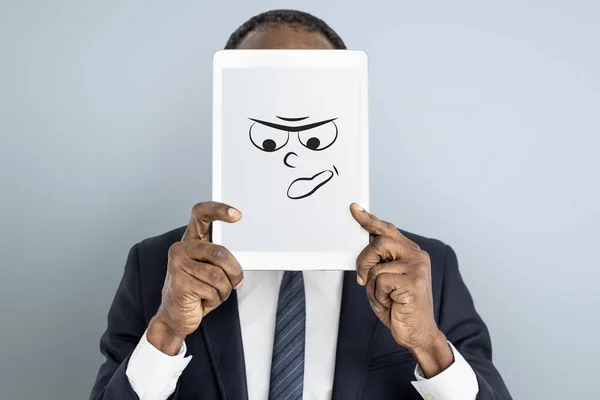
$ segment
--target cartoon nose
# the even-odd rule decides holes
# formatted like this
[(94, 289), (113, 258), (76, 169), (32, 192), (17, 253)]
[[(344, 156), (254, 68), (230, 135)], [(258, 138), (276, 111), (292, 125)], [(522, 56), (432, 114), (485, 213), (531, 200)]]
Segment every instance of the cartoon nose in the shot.
[(298, 155), (294, 152), (288, 152), (285, 156), (283, 160), (284, 164), (288, 167), (292, 168), (296, 168), (296, 166), (291, 164), (290, 163), (290, 156), (295, 156), (297, 159)]

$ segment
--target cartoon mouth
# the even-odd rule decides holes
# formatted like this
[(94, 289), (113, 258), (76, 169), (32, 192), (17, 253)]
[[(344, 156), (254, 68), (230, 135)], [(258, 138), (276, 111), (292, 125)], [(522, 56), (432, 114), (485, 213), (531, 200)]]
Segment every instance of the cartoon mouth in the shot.
[[(299, 178), (293, 181), (288, 188), (287, 193), (288, 198), (293, 199), (301, 199), (310, 196), (332, 179), (334, 172), (330, 170), (324, 170), (309, 178), (305, 177)], [(337, 169), (334, 167), (337, 174)]]

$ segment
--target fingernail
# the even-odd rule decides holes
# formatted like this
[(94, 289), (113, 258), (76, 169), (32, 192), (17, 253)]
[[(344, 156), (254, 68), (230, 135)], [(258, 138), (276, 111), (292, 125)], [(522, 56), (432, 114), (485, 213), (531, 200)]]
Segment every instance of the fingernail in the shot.
[(228, 211), (228, 213), (231, 217), (236, 218), (236, 219), (241, 217), (241, 212), (233, 208), (229, 208)]
[(362, 211), (360, 212), (364, 211), (364, 207), (363, 209), (360, 205), (357, 204), (357, 207), (358, 211)]
[(243, 285), (243, 280), (239, 282), (234, 288), (236, 290), (242, 287)]
[(362, 278), (358, 275), (357, 276), (357, 281), (359, 285), (364, 286), (364, 282)]
[(372, 302), (369, 300), (370, 305), (375, 311), (380, 312), (379, 308)]

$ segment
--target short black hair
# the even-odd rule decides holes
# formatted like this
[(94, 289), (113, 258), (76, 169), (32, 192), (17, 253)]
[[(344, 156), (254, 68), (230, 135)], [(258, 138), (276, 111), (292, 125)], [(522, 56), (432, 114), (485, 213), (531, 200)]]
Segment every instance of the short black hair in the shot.
[(280, 9), (282, 10), (273, 10), (262, 13), (253, 17), (244, 23), (234, 32), (230, 36), (226, 44), (225, 49), (235, 49), (241, 41), (249, 32), (260, 29), (264, 29), (275, 26), (298, 26), (310, 32), (320, 32), (326, 37), (335, 48), (342, 50), (347, 48), (340, 36), (328, 25), (322, 20), (308, 13), (300, 11)]

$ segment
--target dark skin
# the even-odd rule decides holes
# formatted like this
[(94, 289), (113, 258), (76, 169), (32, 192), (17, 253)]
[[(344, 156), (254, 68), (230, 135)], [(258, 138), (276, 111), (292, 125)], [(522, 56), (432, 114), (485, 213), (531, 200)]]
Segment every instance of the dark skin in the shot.
[[(351, 204), (350, 210), (353, 217), (370, 235), (370, 244), (366, 246), (357, 259), (357, 282), (364, 287), (373, 311), (385, 326), (389, 329), (397, 342), (411, 351), (426, 377), (433, 377), (448, 368), (455, 360), (443, 334), (438, 328), (434, 318), (431, 285), (431, 268), (429, 256), (414, 243), (401, 234), (392, 224), (379, 219), (356, 204)], [(148, 341), (165, 354), (174, 355), (178, 353), (186, 337), (198, 328), (204, 316), (213, 310), (229, 297), (231, 291), (243, 285), (243, 270), (233, 255), (225, 248), (210, 242), (208, 232), (210, 224), (215, 221), (234, 223), (240, 220), (242, 214), (234, 208), (221, 203), (206, 202), (194, 205), (190, 222), (181, 241), (173, 244), (169, 251), (167, 273), (162, 294), (162, 302), (157, 313), (150, 322), (147, 334)], [(237, 49), (334, 49), (332, 45), (322, 33), (309, 32), (300, 27), (283, 26), (251, 31), (240, 43)]]

